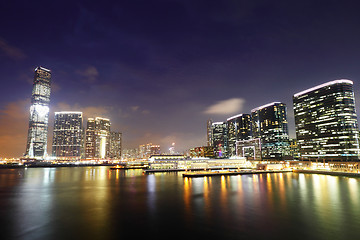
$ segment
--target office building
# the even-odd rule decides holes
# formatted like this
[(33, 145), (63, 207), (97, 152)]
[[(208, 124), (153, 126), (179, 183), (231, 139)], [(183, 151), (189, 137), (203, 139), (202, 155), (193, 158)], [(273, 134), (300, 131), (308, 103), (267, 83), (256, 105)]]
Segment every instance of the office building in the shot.
[(83, 131), (82, 133), (83, 125), (83, 119), (82, 112), (55, 112), (55, 116), (53, 133), (52, 154), (56, 159), (61, 160), (80, 160), (82, 151), (83, 141)]
[(212, 124), (212, 134), (211, 132), (212, 138), (212, 145), (214, 149), (214, 157), (217, 158), (226, 158), (227, 156), (228, 144), (227, 127), (227, 123), (225, 122), (215, 122), (213, 123)]
[(109, 152), (110, 150), (109, 157), (112, 159), (121, 159), (122, 153), (122, 133), (118, 132), (110, 132), (110, 147)]
[(95, 118), (89, 118), (87, 122), (87, 126), (85, 136), (85, 159), (104, 159), (109, 157), (110, 145), (110, 120), (106, 118), (97, 117)]
[(151, 157), (153, 155), (160, 155), (161, 151), (160, 150), (160, 145), (155, 145), (151, 143), (147, 143), (149, 144), (140, 145), (139, 148), (139, 152), (140, 158), (147, 159)]
[(228, 157), (236, 156), (236, 141), (241, 140), (247, 140), (251, 138), (251, 116), (248, 114), (240, 114), (234, 116), (227, 119), (228, 143)]
[(212, 125), (213, 121), (210, 119), (208, 119), (207, 124), (207, 146), (212, 146)]
[(298, 93), (293, 96), (295, 123), (298, 149), (301, 160), (320, 161), (359, 161), (359, 134), (357, 118), (355, 107), (355, 101), (353, 89), (353, 82), (350, 80), (342, 79), (328, 82), (311, 88)]
[(44, 159), (47, 154), (47, 141), (48, 129), (49, 109), (51, 86), (51, 71), (45, 68), (41, 67), (37, 67), (35, 71), (31, 101), (30, 113), (29, 120), (29, 125), (27, 141), (26, 150), (25, 156), (31, 158)]
[(273, 102), (256, 108), (251, 111), (252, 123), (252, 132), (253, 138), (260, 138), (261, 142), (261, 148), (262, 160), (282, 160), (290, 158), (289, 140), (286, 107), (284, 103), (277, 102)]
[(192, 148), (189, 150), (189, 154), (191, 158), (213, 158), (214, 156), (214, 151), (213, 147), (209, 146), (203, 146), (201, 147), (196, 147)]

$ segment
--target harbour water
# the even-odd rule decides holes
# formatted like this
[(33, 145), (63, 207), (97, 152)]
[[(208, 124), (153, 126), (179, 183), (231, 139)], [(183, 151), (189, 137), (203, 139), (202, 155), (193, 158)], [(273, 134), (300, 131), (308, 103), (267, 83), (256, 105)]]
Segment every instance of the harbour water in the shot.
[(139, 239), (143, 237), (161, 239), (183, 238), (256, 239), (345, 239), (358, 238), (360, 231), (360, 178), (356, 178), (296, 173), (281, 173), (195, 178), (183, 178), (181, 173), (165, 173), (143, 174), (141, 170), (111, 170), (107, 167), (0, 169), (0, 239), (124, 239), (130, 237)]

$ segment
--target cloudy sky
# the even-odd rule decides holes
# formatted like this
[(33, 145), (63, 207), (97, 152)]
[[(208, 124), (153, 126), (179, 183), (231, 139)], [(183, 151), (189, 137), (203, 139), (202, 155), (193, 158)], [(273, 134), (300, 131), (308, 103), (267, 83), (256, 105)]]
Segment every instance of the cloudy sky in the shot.
[[(21, 156), (25, 149), (33, 74), (35, 67), (42, 66), (52, 70), (52, 84), (50, 126), (52, 130), (54, 111), (83, 111), (86, 117), (104, 116), (111, 119), (112, 130), (123, 132), (124, 147), (133, 147), (150, 142), (161, 145), (164, 151), (175, 141), (178, 151), (194, 146), (206, 145), (206, 121), (210, 118), (218, 122), (239, 113), (248, 113), (254, 108), (273, 101), (282, 101), (288, 105), (288, 114), (291, 136), (294, 136), (292, 97), (294, 93), (331, 80), (342, 78), (353, 79), (356, 95), (359, 99), (360, 55), (360, 15), (355, 1), (256, 1), (226, 0), (222, 1), (202, 0), (167, 0), (75, 1), (13, 1), (0, 2), (0, 77), (1, 83), (0, 106), (0, 156)], [(53, 141), (49, 132), (49, 146)]]

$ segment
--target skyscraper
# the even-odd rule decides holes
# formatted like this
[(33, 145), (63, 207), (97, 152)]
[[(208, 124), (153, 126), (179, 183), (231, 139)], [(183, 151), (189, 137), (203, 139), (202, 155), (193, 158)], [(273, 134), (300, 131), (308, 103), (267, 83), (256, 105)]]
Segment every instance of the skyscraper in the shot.
[(121, 159), (122, 153), (122, 133), (118, 132), (110, 132), (110, 152), (109, 157), (113, 159)]
[(90, 159), (94, 158), (103, 159), (109, 157), (110, 145), (110, 120), (106, 118), (96, 117), (95, 119), (91, 118), (88, 119), (85, 138), (85, 158)]
[(303, 91), (298, 93), (293, 96), (295, 123), (298, 149), (302, 160), (349, 161), (359, 160), (359, 134), (354, 95), (353, 88), (353, 82), (350, 80), (342, 79), (328, 82)]
[(216, 122), (212, 123), (212, 145), (214, 148), (214, 156), (217, 158), (226, 158), (227, 156), (228, 144), (227, 127), (227, 123), (225, 122)]
[(229, 157), (234, 156), (236, 156), (236, 141), (241, 140), (247, 140), (251, 138), (251, 116), (248, 114), (240, 114), (234, 116), (227, 119), (228, 141), (228, 155)]
[(261, 151), (263, 160), (282, 160), (290, 157), (290, 153), (289, 144), (288, 127), (287, 122), (286, 105), (283, 103), (277, 102), (273, 102), (256, 108), (251, 111), (252, 117), (252, 132), (253, 138), (260, 138), (261, 142)]
[(212, 146), (212, 125), (213, 121), (210, 119), (208, 119), (207, 124), (207, 146)]
[(29, 120), (29, 125), (27, 141), (26, 150), (25, 156), (32, 158), (36, 158), (41, 159), (46, 157), (47, 151), (47, 137), (48, 127), (49, 109), (51, 86), (51, 71), (45, 68), (41, 67), (37, 67), (35, 71), (31, 101), (30, 113)]
[(55, 112), (55, 117), (53, 134), (52, 155), (58, 159), (67, 160), (79, 160), (81, 157), (83, 139), (82, 128), (83, 121), (82, 112)]

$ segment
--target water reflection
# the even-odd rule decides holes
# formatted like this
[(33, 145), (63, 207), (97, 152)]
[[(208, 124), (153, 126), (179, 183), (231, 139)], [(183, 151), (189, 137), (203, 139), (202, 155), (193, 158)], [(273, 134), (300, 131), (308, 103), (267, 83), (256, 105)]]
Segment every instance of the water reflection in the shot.
[(272, 236), (285, 239), (290, 235), (296, 239), (308, 239), (353, 238), (359, 234), (358, 225), (360, 221), (360, 179), (354, 178), (289, 173), (193, 178), (182, 178), (181, 174), (167, 173), (144, 175), (141, 170), (120, 170), (112, 171), (105, 167), (85, 167), (83, 168), (49, 168), (6, 170), (0, 170), (0, 223), (7, 222), (7, 227), (2, 231), (7, 238), (30, 239), (65, 239), (71, 236), (81, 239), (110, 239), (122, 232), (127, 232), (131, 229), (144, 229), (135, 231), (138, 236), (158, 233), (159, 229), (197, 233), (203, 237), (244, 238), (260, 239)]

